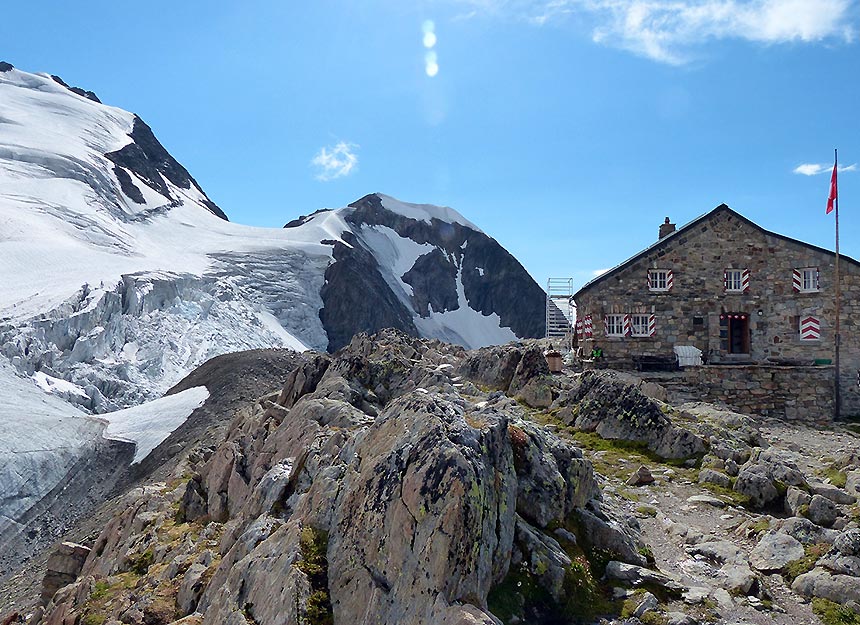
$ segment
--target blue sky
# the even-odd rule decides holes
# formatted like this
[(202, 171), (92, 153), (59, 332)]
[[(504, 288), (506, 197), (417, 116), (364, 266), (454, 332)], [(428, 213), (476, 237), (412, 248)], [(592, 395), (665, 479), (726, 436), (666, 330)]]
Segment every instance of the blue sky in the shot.
[[(25, 70), (58, 74), (71, 84), (94, 90), (104, 102), (137, 112), (234, 222), (273, 227), (322, 207), (339, 207), (375, 190), (409, 201), (451, 205), (507, 247), (542, 285), (548, 277), (574, 277), (577, 286), (653, 242), (665, 215), (682, 224), (724, 202), (767, 229), (833, 248), (833, 218), (824, 213), (834, 146), (849, 169), (860, 161), (860, 0), (386, 0), (289, 2), (284, 0), (132, 3), (96, 1), (81, 3), (47, 1), (4, 5), (0, 30), (0, 58)], [(840, 175), (842, 252), (860, 259), (860, 167)], [(794, 172), (809, 171), (819, 163), (827, 171), (813, 176)]]

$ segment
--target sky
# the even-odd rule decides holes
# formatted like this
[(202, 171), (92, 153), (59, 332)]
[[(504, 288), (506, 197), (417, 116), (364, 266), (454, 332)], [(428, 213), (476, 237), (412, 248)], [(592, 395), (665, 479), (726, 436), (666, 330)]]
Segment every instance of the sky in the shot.
[(278, 227), (303, 213), (344, 206), (371, 192), (382, 192), (406, 201), (452, 206), (507, 248), (542, 286), (549, 277), (573, 278), (575, 288), (654, 242), (666, 215), (679, 226), (724, 203), (767, 229), (833, 250), (834, 218), (824, 214), (835, 147), (839, 150), (841, 252), (860, 259), (860, 0), (355, 0), (151, 1), (139, 3), (94, 0), (85, 2), (6, 3), (0, 23), (0, 58), (26, 71), (57, 74), (70, 84), (95, 91), (103, 102), (138, 113), (233, 222)]

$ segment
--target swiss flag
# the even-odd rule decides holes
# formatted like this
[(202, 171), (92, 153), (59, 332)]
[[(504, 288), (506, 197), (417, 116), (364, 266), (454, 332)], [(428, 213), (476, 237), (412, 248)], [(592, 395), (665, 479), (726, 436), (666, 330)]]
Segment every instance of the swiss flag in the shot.
[(835, 162), (832, 173), (830, 185), (830, 190), (826, 207), (826, 214), (831, 213), (834, 209), (834, 202), (838, 201), (837, 178), (837, 165)]

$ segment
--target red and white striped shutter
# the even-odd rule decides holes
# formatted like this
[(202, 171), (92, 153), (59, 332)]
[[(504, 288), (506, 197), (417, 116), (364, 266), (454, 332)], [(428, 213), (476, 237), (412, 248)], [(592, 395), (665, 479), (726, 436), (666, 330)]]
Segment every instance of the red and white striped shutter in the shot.
[(623, 320), (623, 336), (632, 336), (632, 318), (630, 314), (625, 314)]
[(576, 333), (578, 340), (583, 340), (583, 320), (579, 319), (576, 322), (575, 326), (576, 330)]
[(666, 284), (667, 290), (671, 290), (673, 287), (674, 281), (673, 270), (669, 269), (667, 272), (667, 282)]
[(796, 293), (801, 291), (802, 281), (801, 274), (801, 270), (796, 267), (793, 271), (793, 276), (792, 281), (793, 285), (793, 289)]
[(650, 290), (652, 287), (651, 269), (647, 270), (647, 288)]
[(585, 338), (589, 339), (593, 337), (593, 326), (592, 315), (586, 315), (584, 325), (584, 330)]
[(652, 314), (649, 317), (648, 334), (650, 338), (656, 335), (656, 315)]
[(819, 319), (813, 316), (808, 316), (800, 319), (800, 340), (820, 340), (820, 323)]
[(815, 288), (816, 290), (820, 290), (820, 269), (816, 267), (815, 272)]
[(604, 315), (604, 335), (607, 336), (609, 335), (609, 324), (608, 315)]
[(750, 270), (745, 268), (742, 272), (742, 292), (749, 292), (750, 284)]
[(724, 291), (728, 291), (728, 270), (724, 270)]

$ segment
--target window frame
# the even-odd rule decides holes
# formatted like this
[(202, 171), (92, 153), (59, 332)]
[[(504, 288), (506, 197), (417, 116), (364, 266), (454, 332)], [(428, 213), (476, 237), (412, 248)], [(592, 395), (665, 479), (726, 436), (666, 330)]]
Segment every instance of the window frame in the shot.
[[(650, 321), (651, 315), (647, 313), (631, 313), (630, 315), (631, 337), (646, 338), (650, 337)], [(639, 318), (644, 319), (644, 325), (640, 324), (643, 329), (642, 333), (637, 332), (637, 326), (636, 319)]]
[[(743, 279), (744, 269), (726, 268), (724, 271), (724, 279), (725, 291), (728, 293), (743, 293), (744, 291)], [(736, 282), (729, 277), (732, 275), (736, 276)], [(734, 288), (732, 284), (737, 284), (739, 288)]]
[[(616, 337), (620, 338), (625, 336), (624, 323), (625, 314), (619, 313), (606, 314), (606, 337)], [(616, 333), (609, 330), (616, 324), (619, 331)]]
[[(649, 291), (654, 292), (668, 292), (670, 289), (670, 282), (669, 278), (671, 271), (670, 269), (648, 269)], [(657, 276), (661, 276), (664, 287), (656, 286), (657, 280)]]
[[(820, 292), (820, 275), (818, 267), (802, 267), (798, 269), (800, 273), (800, 284), (799, 293), (811, 293)], [(807, 276), (810, 276), (810, 281), (814, 286), (811, 288), (804, 288), (807, 280)]]

